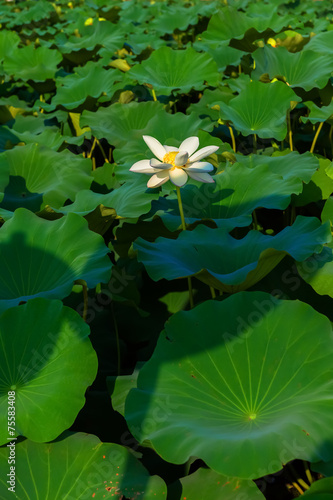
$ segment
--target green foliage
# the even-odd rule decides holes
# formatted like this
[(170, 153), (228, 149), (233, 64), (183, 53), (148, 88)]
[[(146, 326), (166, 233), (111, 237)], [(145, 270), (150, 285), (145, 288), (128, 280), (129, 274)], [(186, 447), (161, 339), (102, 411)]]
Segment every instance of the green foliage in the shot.
[[(333, 126), (332, 45), (333, 24), (331, 0), (293, 2), (246, 0), (176, 2), (172, 0), (0, 1), (0, 415), (0, 498), (26, 500), (105, 498), (188, 500), (287, 499), (301, 495), (324, 500), (331, 498), (333, 469), (332, 354), (333, 246), (330, 235), (333, 222)], [(8, 440), (15, 437), (15, 492), (8, 489)]]

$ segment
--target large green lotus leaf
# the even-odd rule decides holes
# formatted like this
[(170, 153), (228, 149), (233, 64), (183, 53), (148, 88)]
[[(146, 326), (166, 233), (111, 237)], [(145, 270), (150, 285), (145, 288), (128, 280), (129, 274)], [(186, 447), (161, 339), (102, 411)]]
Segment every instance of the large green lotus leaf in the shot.
[(326, 200), (333, 192), (333, 181), (331, 172), (332, 168), (332, 163), (329, 159), (319, 158), (319, 169), (315, 171), (311, 178), (310, 182), (303, 185), (303, 190), (293, 201), (294, 206), (303, 206), (308, 204), (312, 202), (318, 202), (321, 200)]
[(15, 391), (15, 409), (16, 413), (15, 428), (9, 435), (13, 437), (22, 435), (38, 442), (50, 441), (58, 436), (73, 423), (79, 411), (85, 403), (85, 392), (95, 379), (98, 365), (97, 356), (88, 338), (90, 330), (78, 313), (66, 307), (58, 300), (51, 301), (43, 298), (36, 298), (26, 304), (12, 308), (4, 312), (0, 319), (1, 364), (0, 375), (1, 386), (0, 397), (1, 420), (0, 443), (6, 443), (8, 438), (7, 423), (8, 391)]
[(77, 108), (81, 105), (85, 103), (88, 98), (96, 99), (104, 93), (110, 98), (118, 88), (114, 84), (122, 79), (122, 75), (120, 71), (116, 70), (105, 70), (97, 64), (90, 61), (83, 68), (77, 67), (75, 73), (65, 77), (57, 78), (56, 82), (57, 86), (57, 92), (51, 103), (52, 109), (56, 106), (72, 110)]
[(283, 77), (290, 87), (300, 87), (307, 91), (311, 90), (315, 87), (322, 88), (326, 85), (332, 73), (332, 61), (329, 55), (311, 51), (302, 51), (294, 53), (289, 52), (285, 47), (273, 47), (268, 45), (255, 51), (252, 55), (255, 61), (256, 68), (252, 74), (253, 77), (258, 79), (264, 74), (268, 74), (271, 79), (278, 77)]
[(293, 226), (288, 226), (275, 236), (264, 235), (257, 231), (251, 231), (243, 238), (238, 240), (229, 235), (225, 228), (212, 229), (203, 225), (199, 225), (191, 231), (183, 231), (176, 240), (160, 237), (152, 243), (139, 237), (134, 243), (134, 248), (138, 253), (138, 260), (143, 263), (150, 277), (155, 281), (162, 279), (171, 280), (188, 276), (195, 276), (202, 281), (220, 290), (232, 293), (249, 288), (266, 276), (282, 259), (287, 254), (291, 255), (296, 261), (303, 261), (315, 253), (319, 253), (322, 249), (322, 245), (331, 240), (330, 228), (328, 223), (321, 225), (317, 218), (298, 216)]
[(61, 299), (70, 294), (74, 281), (78, 279), (85, 280), (89, 288), (95, 287), (99, 282), (108, 282), (111, 274), (111, 263), (107, 256), (108, 250), (101, 236), (90, 231), (85, 220), (77, 214), (71, 214), (54, 221), (43, 220), (24, 208), (19, 208), (15, 212), (13, 217), (2, 226), (0, 233), (0, 252), (2, 265), (0, 273), (0, 310), (8, 308), (34, 297), (57, 298)]
[(54, 78), (58, 65), (62, 60), (61, 54), (56, 50), (43, 47), (34, 48), (33, 43), (23, 48), (17, 48), (9, 55), (5, 58), (4, 65), (4, 69), (7, 74), (12, 75), (17, 79), (25, 81), (31, 80), (35, 82), (43, 82), (46, 80)]
[[(228, 65), (237, 66), (241, 63), (242, 56), (246, 53), (242, 51), (229, 46), (228, 41), (220, 43), (217, 47), (208, 47), (207, 51), (212, 57), (216, 63), (219, 71), (224, 72)], [(198, 43), (195, 50), (200, 50), (200, 46)]]
[(127, 104), (116, 103), (106, 108), (102, 107), (95, 112), (87, 111), (83, 111), (80, 121), (81, 127), (88, 126), (92, 129), (93, 135), (99, 139), (106, 138), (110, 144), (117, 146), (125, 144), (134, 139), (142, 139), (142, 131), (153, 117), (158, 116), (162, 122), (166, 113), (163, 108), (162, 104), (150, 101), (151, 102), (131, 102)]
[(308, 121), (314, 124), (320, 122), (330, 121), (332, 125), (333, 111), (333, 99), (328, 106), (319, 107), (315, 105), (312, 101), (303, 103), (310, 109), (310, 114), (306, 117), (301, 117), (304, 124)]
[[(160, 39), (156, 33), (156, 37), (152, 37), (152, 32), (150, 29), (148, 33), (144, 32), (137, 31), (133, 33), (128, 34), (126, 41), (126, 46), (129, 46), (131, 50), (134, 54), (139, 54), (145, 50), (150, 47), (155, 50), (165, 45), (167, 41)], [(142, 11), (144, 10), (138, 4), (138, 8)]]
[(7, 24), (8, 28), (12, 28), (16, 26), (20, 26), (25, 24), (29, 24), (32, 22), (36, 23), (38, 21), (49, 18), (53, 14), (55, 14), (54, 6), (47, 1), (43, 0), (39, 0), (37, 4), (31, 6), (31, 4), (21, 4), (22, 8), (13, 16), (12, 21)]
[[(132, 500), (142, 497), (146, 500), (153, 500), (166, 498), (167, 489), (163, 480), (157, 476), (150, 476), (144, 467), (126, 447), (111, 443), (102, 443), (96, 436), (83, 433), (72, 433), (66, 432), (55, 441), (50, 443), (38, 443), (28, 440), (24, 440), (16, 445), (16, 495), (21, 500), (84, 500), (88, 499), (101, 500), (115, 498), (126, 498)], [(12, 500), (13, 493), (7, 490), (6, 475), (8, 468), (8, 448), (0, 448), (0, 461), (1, 479), (0, 486), (3, 500)]]
[(55, 210), (62, 213), (76, 213), (82, 216), (89, 214), (100, 205), (105, 209), (114, 209), (115, 213), (114, 217), (121, 219), (133, 218), (135, 219), (150, 211), (152, 201), (158, 199), (159, 195), (146, 187), (145, 178), (141, 177), (134, 182), (127, 182), (118, 188), (107, 194), (101, 194), (86, 190), (79, 191), (76, 196), (74, 203), (65, 206)]
[[(295, 151), (286, 154), (282, 152), (273, 153), (273, 156), (268, 156), (252, 154), (248, 155), (235, 154), (237, 161), (249, 168), (257, 168), (261, 165), (268, 165), (269, 169), (276, 174), (281, 176), (285, 180), (293, 178), (294, 179), (298, 179), (303, 182), (308, 183), (311, 179), (313, 175), (319, 167), (319, 161), (316, 156), (308, 152), (301, 154)], [(302, 190), (302, 186), (299, 182), (299, 194)]]
[(62, 206), (67, 199), (74, 199), (77, 192), (90, 187), (92, 181), (90, 160), (66, 151), (59, 153), (47, 148), (32, 143), (25, 146), (19, 146), (0, 154), (0, 215), (5, 219), (10, 218), (17, 207), (24, 207), (35, 212), (41, 210), (48, 204), (58, 208)]
[(300, 101), (301, 99), (287, 86), (281, 82), (268, 83), (268, 84), (256, 81), (251, 81), (247, 87), (241, 94), (230, 101), (228, 105), (221, 103), (220, 108), (221, 118), (232, 122), (237, 130), (238, 130), (245, 136), (252, 134), (256, 134), (262, 138), (274, 138), (278, 140), (283, 140), (287, 133), (286, 113), (290, 106), (290, 101)]
[(54, 42), (58, 49), (69, 58), (74, 61), (76, 60), (75, 53), (82, 50), (91, 51), (105, 47), (110, 51), (110, 58), (115, 51), (122, 48), (124, 42), (124, 38), (126, 27), (118, 25), (118, 26), (108, 21), (101, 22), (95, 23), (92, 25), (82, 27), (79, 36), (73, 35), (68, 37), (61, 33), (55, 37)]
[[(215, 184), (202, 184), (198, 187), (188, 184), (183, 187), (181, 193), (186, 224), (191, 224), (200, 219), (212, 219), (217, 226), (227, 229), (249, 225), (252, 221), (251, 214), (256, 208), (261, 207), (272, 209), (284, 209), (289, 205), (292, 193), (301, 193), (303, 183), (295, 176), (283, 176), (272, 172), (267, 163), (259, 164), (254, 168), (249, 168), (241, 162), (226, 166), (224, 171), (213, 177)], [(161, 198), (152, 204), (152, 213), (162, 218), (165, 225), (169, 230), (173, 231), (181, 227), (181, 222), (176, 194), (172, 194), (166, 198)], [(242, 162), (249, 157), (240, 157)]]
[(177, 29), (183, 31), (187, 29), (189, 25), (196, 25), (198, 22), (198, 14), (202, 15), (202, 7), (200, 4), (194, 5), (189, 5), (185, 6), (180, 4), (173, 4), (169, 5), (162, 3), (160, 3), (161, 9), (158, 15), (154, 19), (149, 22), (149, 31), (154, 30), (161, 36), (167, 33), (173, 33)]
[(208, 86), (217, 86), (220, 79), (216, 63), (208, 54), (198, 53), (193, 48), (189, 47), (184, 50), (172, 50), (171, 48), (164, 46), (153, 52), (148, 59), (130, 69), (128, 75), (136, 80), (141, 84), (147, 83), (152, 85), (158, 95), (169, 95), (174, 91), (178, 93), (187, 93), (192, 89), (201, 90)]
[(201, 468), (194, 473), (180, 479), (182, 490), (182, 495), (181, 499), (196, 500), (234, 500), (238, 499), (255, 500), (264, 500), (264, 496), (252, 481), (234, 478), (219, 474), (212, 470)]
[(323, 54), (324, 53), (333, 54), (333, 30), (330, 31), (326, 31), (315, 36), (311, 38), (308, 44), (304, 47), (303, 51), (309, 50)]
[(222, 474), (250, 479), (280, 470), (281, 464), (297, 458), (311, 461), (327, 459), (327, 450), (323, 443), (333, 439), (333, 355), (332, 328), (329, 320), (307, 304), (296, 301), (281, 301), (269, 294), (261, 292), (241, 292), (221, 301), (207, 301), (188, 312), (180, 312), (170, 318), (151, 358), (140, 371), (137, 388), (130, 391), (125, 404), (125, 417), (130, 430), (139, 442), (149, 441), (157, 452), (167, 461), (178, 464), (184, 463), (191, 456), (200, 457), (212, 469)]
[(232, 39), (242, 39), (246, 34), (246, 39), (250, 42), (263, 37), (262, 33), (269, 29), (276, 32), (281, 31), (283, 27), (289, 25), (289, 20), (277, 14), (275, 10), (271, 9), (267, 16), (263, 16), (249, 17), (246, 13), (242, 12), (231, 6), (222, 8), (215, 14), (210, 19), (207, 30), (198, 37), (204, 42), (213, 46), (219, 45), (221, 41), (228, 41)]
[[(221, 103), (222, 102), (228, 104), (230, 100), (235, 97), (231, 89), (227, 87), (221, 87), (213, 90), (207, 89), (203, 92), (201, 99), (197, 103), (193, 103), (187, 108), (186, 113), (188, 114), (192, 114), (194, 113), (201, 118), (208, 116), (214, 121), (217, 122), (219, 118), (219, 113), (220, 105), (216, 106), (217, 102)], [(210, 132), (210, 123), (206, 129)]]
[(333, 298), (333, 253), (332, 244), (323, 249), (319, 255), (315, 255), (302, 262), (298, 263), (297, 266), (298, 271), (302, 278), (320, 295), (327, 295)]
[(307, 500), (333, 500), (333, 477), (328, 477), (330, 478), (325, 478), (318, 481), (313, 482), (309, 489), (304, 492), (304, 498)]
[(5, 57), (6, 57), (12, 53), (16, 48), (20, 42), (20, 38), (16, 32), (2, 29), (0, 33), (0, 61), (3, 61)]

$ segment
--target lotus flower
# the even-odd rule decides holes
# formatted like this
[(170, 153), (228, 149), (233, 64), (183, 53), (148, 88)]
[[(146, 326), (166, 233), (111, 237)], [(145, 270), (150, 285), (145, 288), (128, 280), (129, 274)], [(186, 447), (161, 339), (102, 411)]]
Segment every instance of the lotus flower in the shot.
[(213, 183), (214, 181), (209, 174), (214, 168), (212, 164), (199, 161), (215, 152), (219, 146), (208, 146), (201, 149), (195, 153), (199, 145), (199, 141), (198, 137), (194, 136), (188, 138), (183, 141), (178, 148), (168, 146), (164, 146), (156, 139), (150, 136), (142, 136), (145, 142), (152, 152), (158, 159), (145, 160), (141, 160), (135, 163), (130, 169), (130, 171), (152, 175), (147, 184), (148, 188), (155, 188), (160, 186), (169, 180), (176, 186), (181, 187), (187, 182), (188, 176), (198, 181), (206, 183)]

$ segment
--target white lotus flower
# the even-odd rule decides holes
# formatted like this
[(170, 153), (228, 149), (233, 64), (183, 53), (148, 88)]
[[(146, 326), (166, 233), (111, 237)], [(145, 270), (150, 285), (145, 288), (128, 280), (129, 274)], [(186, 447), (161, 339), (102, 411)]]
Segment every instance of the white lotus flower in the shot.
[(164, 146), (156, 139), (150, 136), (143, 136), (144, 140), (152, 152), (159, 159), (141, 160), (135, 163), (130, 169), (130, 171), (152, 175), (147, 184), (149, 188), (159, 187), (170, 179), (173, 184), (179, 187), (183, 186), (188, 180), (188, 176), (198, 181), (206, 183), (213, 183), (214, 181), (209, 174), (214, 168), (211, 163), (198, 161), (214, 153), (218, 148), (218, 146), (208, 146), (201, 149), (195, 153), (199, 145), (199, 139), (195, 136), (190, 137), (183, 141), (178, 148), (168, 146)]

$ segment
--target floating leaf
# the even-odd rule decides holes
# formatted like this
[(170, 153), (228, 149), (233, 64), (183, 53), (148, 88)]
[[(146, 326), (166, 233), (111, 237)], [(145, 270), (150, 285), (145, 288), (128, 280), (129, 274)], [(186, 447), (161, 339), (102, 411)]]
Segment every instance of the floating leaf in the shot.
[[(97, 500), (109, 499), (119, 495), (134, 500), (141, 494), (145, 500), (153, 500), (166, 497), (167, 488), (163, 480), (157, 476), (150, 476), (147, 471), (128, 449), (117, 444), (109, 443), (102, 443), (96, 436), (83, 433), (71, 433), (67, 432), (54, 442), (43, 444), (26, 440), (16, 445), (16, 461), (17, 465), (16, 478), (16, 493), (21, 500), (32, 500), (38, 494), (39, 498), (57, 500), (82, 500), (86, 498)], [(0, 459), (1, 481), (6, 487), (2, 500), (9, 500), (13, 499), (13, 493), (7, 490), (6, 480), (8, 453), (6, 448), (0, 448)]]
[[(154, 448), (165, 460), (178, 464), (184, 463), (191, 456), (200, 457), (211, 468), (222, 474), (248, 479), (278, 471), (282, 464), (296, 458), (311, 460), (325, 459), (326, 455), (321, 443), (333, 438), (332, 414), (333, 406), (332, 386), (333, 366), (332, 328), (329, 320), (304, 303), (296, 301), (281, 301), (264, 292), (241, 292), (221, 301), (207, 301), (188, 312), (180, 312), (170, 318), (151, 358), (140, 371), (137, 388), (130, 391), (125, 404), (125, 416), (130, 429), (139, 442), (149, 440)], [(313, 334), (320, 331), (320, 337)]]
[(111, 273), (111, 264), (107, 255), (108, 249), (104, 243), (102, 237), (88, 230), (87, 223), (83, 218), (75, 214), (70, 214), (60, 219), (53, 221), (43, 220), (24, 208), (19, 208), (15, 212), (13, 217), (2, 226), (0, 233), (0, 253), (2, 265), (0, 273), (1, 290), (0, 295), (0, 310), (11, 307), (35, 297), (56, 298), (64, 298), (70, 294), (74, 281), (78, 279), (85, 280), (89, 288), (94, 287), (99, 283), (108, 281)]
[(245, 13), (238, 10), (234, 7), (230, 6), (221, 9), (215, 14), (210, 19), (207, 30), (200, 37), (204, 43), (208, 43), (212, 46), (217, 45), (222, 41), (229, 41), (232, 39), (242, 39), (246, 34), (246, 41), (249, 43), (259, 38), (263, 38), (262, 33), (269, 28), (277, 32), (281, 31), (283, 27), (288, 25), (289, 20), (277, 14), (273, 9), (265, 16), (250, 17)]
[(185, 477), (180, 479), (182, 487), (182, 498), (186, 498), (190, 500), (235, 500), (237, 497), (249, 500), (262, 500), (265, 498), (254, 483), (252, 481), (242, 480), (238, 478), (234, 478), (218, 474), (214, 471), (209, 469), (200, 468), (195, 472)]
[(300, 117), (304, 124), (308, 121), (314, 124), (319, 122), (332, 121), (333, 115), (333, 99), (328, 106), (317, 107), (312, 101), (303, 103), (310, 109), (310, 114), (306, 117)]
[(230, 120), (233, 124), (243, 135), (256, 134), (262, 138), (274, 138), (278, 140), (283, 140), (287, 133), (286, 113), (290, 106), (290, 101), (298, 101), (301, 99), (287, 86), (280, 82), (276, 82), (267, 84), (255, 81), (251, 81), (246, 88), (241, 94), (230, 101), (228, 105), (224, 104), (220, 104), (220, 115), (223, 120)]
[(172, 49), (168, 47), (162, 47), (152, 53), (148, 59), (143, 61), (140, 65), (136, 65), (127, 73), (133, 78), (137, 80), (140, 84), (146, 83), (151, 84), (158, 95), (169, 95), (174, 91), (182, 93), (187, 93), (193, 88), (197, 90), (203, 90), (206, 85), (211, 86), (217, 86), (220, 79), (216, 63), (209, 55), (196, 52), (193, 48), (189, 47), (181, 51)]
[(23, 48), (17, 48), (11, 52), (11, 54), (6, 57), (4, 63), (4, 69), (7, 74), (12, 75), (17, 79), (25, 81), (31, 80), (35, 82), (42, 82), (54, 78), (58, 65), (62, 60), (61, 54), (56, 50), (43, 47), (34, 48), (33, 43)]
[(267, 44), (266, 46), (255, 51), (252, 55), (255, 61), (256, 69), (252, 73), (252, 77), (259, 79), (261, 75), (268, 74), (271, 79), (278, 77), (283, 77), (290, 87), (300, 87), (307, 91), (311, 90), (315, 87), (322, 88), (326, 85), (332, 73), (332, 65), (330, 56), (309, 50), (293, 53), (289, 52), (285, 47), (278, 47), (274, 48)]
[(76, 312), (66, 307), (59, 301), (52, 301), (42, 298), (38, 298), (18, 307), (11, 308), (0, 317), (1, 362), (0, 376), (1, 386), (0, 397), (1, 419), (0, 444), (6, 443), (8, 439), (7, 422), (8, 392), (15, 391), (15, 407), (16, 415), (14, 436), (22, 435), (38, 442), (49, 441), (55, 438), (71, 425), (85, 402), (84, 394), (88, 386), (92, 384), (97, 374), (97, 357), (88, 337), (90, 329)]
[[(307, 184), (311, 179), (313, 175), (319, 167), (319, 162), (316, 156), (308, 152), (301, 154), (295, 151), (287, 153), (285, 152), (277, 152), (270, 156), (252, 154), (248, 155), (235, 154), (237, 161), (249, 168), (258, 168), (262, 165), (267, 165), (271, 171), (285, 179), (298, 179)], [(300, 194), (302, 187), (300, 182), (298, 191)]]
[(316, 35), (311, 38), (308, 44), (304, 47), (303, 51), (307, 51), (310, 50), (322, 54), (333, 54), (333, 31), (326, 31)]
[[(182, 199), (185, 219), (186, 223), (191, 224), (200, 219), (212, 219), (217, 226), (229, 230), (235, 227), (242, 227), (250, 224), (252, 211), (259, 207), (271, 209), (284, 209), (289, 205), (292, 193), (301, 193), (303, 186), (302, 182), (299, 178), (302, 172), (299, 164), (295, 160), (295, 175), (291, 172), (287, 173), (285, 167), (281, 168), (281, 175), (272, 172), (272, 170), (278, 171), (279, 161), (272, 162), (273, 167), (269, 168), (270, 158), (265, 162), (259, 162), (255, 168), (249, 168), (245, 165), (252, 165), (251, 158), (238, 155), (241, 162), (226, 166), (225, 170), (214, 176), (215, 183), (202, 185), (198, 187), (188, 184), (182, 188)], [(172, 194), (165, 199), (161, 198), (157, 202), (153, 202), (151, 214), (160, 216), (167, 228), (173, 231), (181, 227), (181, 223), (176, 195)], [(310, 162), (303, 161), (304, 176), (309, 177), (308, 171)], [(312, 168), (316, 164), (316, 160), (311, 162)], [(286, 161), (286, 168), (290, 163)], [(253, 161), (257, 160), (254, 155)]]
[(224, 228), (212, 229), (203, 225), (199, 225), (191, 231), (183, 231), (175, 241), (160, 236), (153, 244), (139, 237), (134, 244), (134, 249), (138, 251), (138, 261), (143, 262), (148, 273), (153, 280), (157, 281), (163, 278), (171, 280), (188, 276), (195, 276), (202, 281), (220, 290), (232, 293), (249, 288), (269, 273), (282, 259), (288, 252), (295, 260), (302, 261), (322, 250), (322, 245), (331, 240), (330, 228), (327, 223), (322, 226), (316, 218), (298, 216), (293, 226), (288, 226), (275, 236), (264, 235), (257, 231), (250, 231), (244, 238), (237, 240), (230, 236)]
[(116, 70), (106, 70), (94, 63), (90, 61), (83, 68), (77, 67), (75, 73), (61, 78), (57, 78), (56, 82), (57, 86), (57, 91), (55, 96), (52, 100), (51, 105), (48, 110), (57, 106), (71, 110), (76, 109), (86, 102), (88, 98), (96, 99), (105, 93), (110, 99), (118, 87), (113, 84), (122, 79), (121, 73)]
[(127, 104), (116, 103), (109, 107), (105, 108), (100, 108), (95, 112), (83, 111), (80, 121), (81, 126), (89, 126), (93, 133), (93, 135), (99, 139), (106, 138), (110, 144), (117, 146), (123, 145), (134, 139), (140, 139), (143, 143), (142, 136), (142, 131), (147, 125), (152, 118), (156, 116), (161, 118), (166, 114), (161, 103), (149, 102), (131, 102)]
[(58, 153), (50, 149), (34, 144), (18, 147), (0, 154), (0, 216), (6, 220), (11, 217), (15, 209), (19, 207), (24, 207), (35, 212), (43, 209), (47, 204), (58, 208), (62, 206), (67, 199), (74, 199), (76, 193), (91, 186), (92, 178), (90, 174), (91, 168), (91, 162), (87, 159), (74, 155), (68, 151)]

